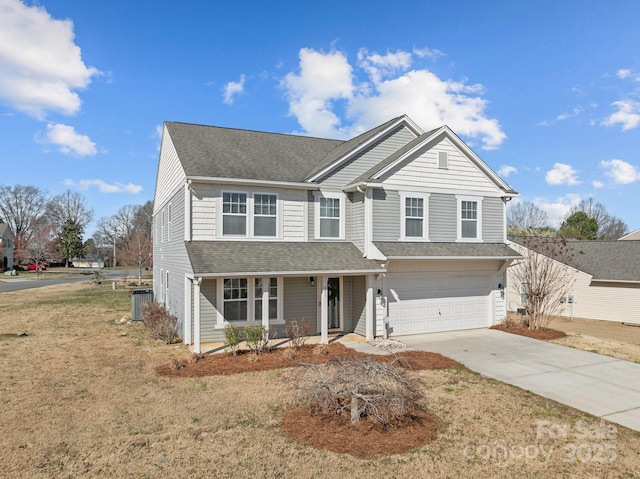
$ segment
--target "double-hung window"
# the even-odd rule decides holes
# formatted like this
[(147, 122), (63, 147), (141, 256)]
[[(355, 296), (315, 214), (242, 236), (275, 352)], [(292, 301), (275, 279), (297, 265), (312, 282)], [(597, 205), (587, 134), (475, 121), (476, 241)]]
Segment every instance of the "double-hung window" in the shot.
[(428, 195), (422, 194), (401, 194), (401, 216), (402, 220), (401, 227), (401, 238), (410, 240), (413, 239), (426, 239), (428, 236)]
[(245, 278), (229, 278), (224, 280), (223, 287), (223, 314), (226, 321), (247, 321), (248, 317), (248, 280)]
[(254, 204), (254, 236), (267, 237), (275, 237), (277, 234), (277, 196), (273, 194), (255, 194), (253, 198)]
[(273, 238), (278, 236), (278, 195), (262, 193), (232, 192), (222, 192), (222, 236), (227, 237), (262, 238)]
[(482, 204), (480, 198), (472, 197), (458, 197), (458, 240), (482, 240), (481, 208)]
[(323, 195), (318, 198), (317, 221), (317, 231), (316, 235), (318, 238), (339, 239), (344, 236), (343, 230), (344, 224), (343, 225), (344, 208), (343, 199), (338, 196), (327, 196)]
[(247, 232), (247, 194), (238, 192), (224, 192), (222, 205), (223, 209), (223, 235), (236, 236), (246, 236)]

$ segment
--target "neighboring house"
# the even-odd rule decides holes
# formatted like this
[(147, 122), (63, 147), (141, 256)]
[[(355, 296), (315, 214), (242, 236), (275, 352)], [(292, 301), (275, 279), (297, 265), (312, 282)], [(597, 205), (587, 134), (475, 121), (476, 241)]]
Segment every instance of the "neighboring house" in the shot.
[(0, 223), (0, 270), (5, 271), (12, 270), (14, 265), (13, 261), (14, 255), (14, 235), (8, 224), (4, 223)]
[(489, 327), (507, 314), (504, 298), (505, 269), (518, 254), (506, 246), (506, 202), (517, 194), (446, 126), (424, 133), (408, 116), (400, 116), (347, 141), (343, 141), (170, 122), (164, 124), (154, 203), (154, 296), (178, 317), (184, 342), (200, 352), (201, 344), (224, 340), (224, 325), (263, 325), (283, 336), (285, 320), (307, 319), (326, 344), (329, 331), (355, 332), (369, 339), (385, 334), (385, 317), (394, 335)]
[(70, 261), (75, 268), (104, 268), (105, 266), (104, 255), (100, 254), (89, 254), (81, 258), (74, 258)]
[[(563, 305), (562, 316), (569, 317), (621, 322), (640, 325), (640, 241), (588, 241), (568, 240), (560, 256), (553, 259), (574, 269), (573, 281), (568, 295)], [(509, 278), (507, 295), (509, 312), (525, 307), (521, 293), (524, 286)], [(512, 238), (516, 243), (512, 245), (514, 249), (522, 248), (522, 238)], [(533, 254), (540, 254), (541, 248), (537, 246)], [(518, 264), (514, 264), (509, 270), (509, 277), (512, 270)]]
[(634, 231), (618, 239), (621, 240), (640, 240), (640, 229), (638, 229)]

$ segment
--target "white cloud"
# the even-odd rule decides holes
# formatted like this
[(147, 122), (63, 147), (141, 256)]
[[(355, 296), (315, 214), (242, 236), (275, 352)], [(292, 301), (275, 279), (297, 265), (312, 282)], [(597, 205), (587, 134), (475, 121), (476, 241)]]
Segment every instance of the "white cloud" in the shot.
[(77, 182), (68, 179), (64, 181), (65, 186), (72, 187), (77, 187), (81, 190), (87, 190), (91, 187), (97, 187), (101, 193), (119, 193), (138, 194), (143, 190), (143, 186), (132, 184), (133, 183), (124, 184), (117, 182), (110, 184), (100, 179), (84, 179)]
[(602, 122), (602, 125), (607, 126), (614, 126), (621, 123), (623, 132), (637, 127), (640, 125), (640, 103), (632, 100), (621, 100), (611, 104), (619, 110), (610, 115), (606, 120)]
[(551, 226), (558, 227), (570, 211), (571, 207), (577, 205), (582, 199), (580, 195), (574, 194), (570, 194), (553, 199), (549, 199), (542, 197), (534, 198), (533, 203), (542, 210), (546, 212)]
[(420, 49), (415, 47), (412, 52), (417, 56), (421, 58), (429, 58), (434, 60), (442, 56), (445, 56), (443, 52), (437, 49), (432, 49), (425, 47)]
[(230, 82), (225, 85), (224, 89), (223, 98), (223, 102), (226, 104), (232, 105), (234, 101), (234, 97), (243, 93), (244, 91), (245, 75), (241, 74), (239, 82)]
[(632, 75), (631, 71), (628, 69), (619, 69), (616, 74), (617, 77), (621, 79), (625, 79)]
[(604, 183), (603, 182), (598, 180), (594, 180), (592, 183), (592, 186), (595, 188), (599, 189), (604, 187)]
[(499, 168), (498, 173), (500, 176), (507, 177), (514, 173), (517, 173), (518, 171), (516, 167), (508, 165), (502, 165), (500, 169)]
[(46, 140), (43, 140), (43, 142), (57, 146), (62, 153), (78, 157), (91, 156), (97, 154), (96, 144), (90, 140), (88, 136), (77, 133), (72, 126), (61, 124), (53, 124), (49, 123), (47, 126)]
[(389, 53), (382, 55), (375, 53), (370, 54), (366, 49), (361, 49), (358, 53), (358, 66), (364, 70), (375, 84), (379, 83), (383, 77), (390, 77), (402, 71), (406, 71), (411, 65), (412, 61), (412, 56), (409, 52), (399, 51), (395, 53)]
[(614, 159), (610, 160), (604, 160), (600, 162), (600, 166), (605, 170), (605, 175), (612, 179), (616, 184), (629, 184), (640, 180), (640, 170), (633, 165), (625, 161), (618, 159)]
[(76, 90), (86, 88), (93, 77), (101, 73), (93, 67), (87, 67), (82, 60), (80, 48), (74, 43), (73, 23), (69, 20), (54, 20), (43, 7), (36, 6), (30, 7), (17, 0), (0, 0), (0, 8), (2, 12), (0, 16), (0, 102), (39, 119), (44, 119), (47, 111), (53, 111), (68, 115), (74, 114), (80, 109), (81, 101)]
[(577, 172), (571, 165), (560, 163), (555, 163), (553, 169), (549, 170), (545, 176), (546, 182), (550, 185), (576, 185), (580, 183), (577, 177)]
[[(425, 68), (406, 71), (412, 64), (414, 54), (400, 51), (381, 55), (360, 49), (357, 66), (367, 79), (360, 82), (345, 54), (336, 50), (326, 53), (306, 48), (300, 51), (299, 73), (289, 72), (281, 82), (289, 102), (290, 113), (295, 116), (306, 133), (314, 136), (346, 138), (359, 134), (396, 116), (407, 114), (426, 131), (446, 124), (459, 134), (480, 140), (484, 149), (495, 149), (507, 138), (497, 120), (488, 118), (485, 113), (488, 102), (480, 96), (484, 86), (463, 81), (443, 80)], [(339, 107), (345, 111), (336, 112)], [(345, 118), (344, 124), (340, 116)]]

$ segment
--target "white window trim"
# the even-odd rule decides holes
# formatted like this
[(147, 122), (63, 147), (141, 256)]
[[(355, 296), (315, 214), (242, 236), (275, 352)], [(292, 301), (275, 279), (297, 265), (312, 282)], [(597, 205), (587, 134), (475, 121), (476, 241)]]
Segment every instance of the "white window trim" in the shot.
[[(262, 324), (262, 319), (255, 320), (255, 305), (256, 301), (254, 283), (256, 278), (264, 278), (261, 276), (252, 276), (232, 279), (247, 279), (247, 321), (226, 321), (224, 317), (224, 280), (227, 278), (217, 278), (216, 283), (216, 296), (217, 312), (215, 329), (224, 329), (227, 325), (231, 324), (238, 327), (249, 326), (257, 326)], [(277, 286), (278, 290), (277, 305), (277, 319), (268, 321), (269, 326), (281, 325), (285, 324), (283, 304), (284, 304), (284, 281), (283, 277), (277, 277)]]
[[(483, 198), (478, 196), (456, 196), (457, 202), (456, 220), (457, 230), (457, 242), (482, 242), (482, 202)], [(462, 238), (462, 201), (469, 201), (477, 203), (477, 236), (474, 238)]]
[[(320, 240), (335, 241), (344, 240), (346, 236), (346, 195), (339, 192), (314, 192), (314, 238)], [(340, 200), (339, 235), (339, 237), (324, 237), (320, 236), (320, 198), (332, 198)]]
[[(218, 239), (231, 240), (241, 240), (249, 238), (253, 240), (262, 241), (270, 241), (282, 239), (283, 223), (283, 202), (279, 193), (271, 191), (257, 191), (235, 190), (228, 190), (226, 189), (221, 191), (216, 205), (216, 209), (219, 213), (217, 216), (216, 228), (217, 232), (216, 236)], [(246, 228), (246, 235), (224, 235), (223, 220), (224, 216), (223, 209), (223, 194), (230, 193), (245, 194), (247, 199)], [(270, 195), (276, 197), (276, 236), (255, 236), (254, 231), (254, 195)]]
[[(430, 194), (426, 193), (402, 192), (400, 194), (400, 209), (401, 225), (400, 240), (405, 241), (429, 241), (429, 202)], [(409, 237), (406, 236), (406, 198), (418, 198), (423, 200), (423, 227), (422, 236), (418, 237), (413, 236)]]

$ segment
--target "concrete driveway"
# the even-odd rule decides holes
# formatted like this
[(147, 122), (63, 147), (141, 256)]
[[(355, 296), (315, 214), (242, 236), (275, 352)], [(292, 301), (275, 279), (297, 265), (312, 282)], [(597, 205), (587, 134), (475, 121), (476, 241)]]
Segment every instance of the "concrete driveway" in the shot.
[(435, 352), (459, 361), (472, 370), (489, 377), (494, 378), (640, 432), (640, 364), (490, 329), (473, 330), (393, 337), (414, 348)]

